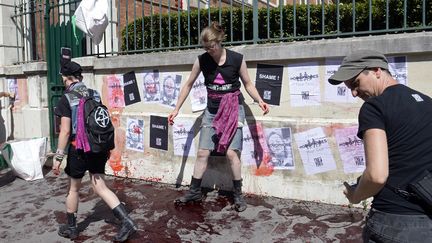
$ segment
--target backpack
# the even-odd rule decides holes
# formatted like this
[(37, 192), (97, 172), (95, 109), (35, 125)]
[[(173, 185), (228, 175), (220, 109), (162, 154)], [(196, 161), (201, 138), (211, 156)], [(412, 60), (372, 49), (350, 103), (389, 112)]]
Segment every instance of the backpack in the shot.
[[(76, 95), (80, 100), (77, 113), (82, 113), (81, 118), (84, 119), (80, 121), (80, 115), (77, 115), (77, 129), (76, 140), (77, 144), (76, 149), (94, 153), (106, 152), (112, 150), (114, 147), (114, 127), (111, 121), (107, 107), (95, 99), (93, 90), (89, 89), (90, 96), (84, 96), (78, 92), (74, 91), (69, 92)], [(80, 134), (80, 123), (81, 121), (81, 128), (84, 132)]]

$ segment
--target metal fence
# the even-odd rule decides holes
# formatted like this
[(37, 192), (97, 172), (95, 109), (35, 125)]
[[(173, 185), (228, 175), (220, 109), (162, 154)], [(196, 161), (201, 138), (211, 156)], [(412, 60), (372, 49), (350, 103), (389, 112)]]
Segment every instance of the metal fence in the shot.
[[(200, 48), (199, 33), (213, 21), (219, 21), (224, 28), (227, 36), (225, 44), (230, 45), (296, 41), (315, 39), (414, 32), (419, 31), (430, 31), (432, 27), (432, 2), (427, 0), (234, 0), (108, 0), (109, 7), (107, 16), (109, 21), (102, 43), (95, 46), (88, 37), (82, 37), (82, 55), (109, 56), (123, 54), (162, 51), (178, 49)], [(46, 60), (45, 32), (47, 28), (56, 23), (69, 21), (80, 1), (58, 0), (20, 0), (15, 5), (11, 18), (16, 26), (17, 52), (19, 62)], [(60, 37), (71, 38), (72, 33), (62, 33)], [(68, 27), (63, 31), (71, 32)]]

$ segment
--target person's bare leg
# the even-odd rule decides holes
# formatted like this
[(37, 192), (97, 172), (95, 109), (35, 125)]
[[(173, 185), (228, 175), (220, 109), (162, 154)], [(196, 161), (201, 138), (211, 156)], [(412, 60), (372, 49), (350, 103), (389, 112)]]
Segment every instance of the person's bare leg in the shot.
[(79, 199), (79, 191), (81, 187), (81, 179), (76, 179), (69, 176), (69, 188), (67, 198), (66, 198), (67, 224), (61, 225), (58, 232), (59, 235), (66, 238), (75, 239), (78, 235), (78, 231), (76, 222)]
[(67, 212), (70, 213), (77, 213), (79, 201), (79, 191), (81, 187), (82, 183), (81, 185), (82, 178), (78, 179), (70, 177), (69, 178), (69, 189), (68, 194), (66, 200), (66, 204)]
[(228, 149), (226, 156), (230, 164), (232, 171), (234, 180), (240, 180), (242, 179), (241, 174), (241, 161), (238, 152), (234, 150)]
[(90, 178), (92, 183), (92, 186), (94, 190), (104, 201), (112, 210), (115, 217), (119, 219), (121, 223), (121, 226), (119, 231), (113, 240), (116, 241), (123, 242), (136, 232), (137, 228), (136, 224), (132, 220), (129, 216), (124, 205), (120, 202), (117, 196), (106, 186), (103, 174), (90, 174)]
[(201, 201), (203, 197), (201, 189), (201, 183), (203, 175), (207, 169), (208, 159), (210, 155), (210, 151), (209, 150), (199, 149), (197, 154), (197, 158), (194, 167), (194, 172), (192, 177), (189, 191), (183, 196), (175, 200), (175, 203), (178, 204), (190, 202), (195, 201)]
[(208, 163), (208, 159), (210, 155), (210, 150), (200, 149), (199, 149), (197, 153), (197, 156), (196, 161), (194, 165), (194, 170), (193, 177), (197, 179), (202, 179), (203, 175), (205, 172), (207, 168)]
[(233, 190), (234, 202), (234, 207), (238, 212), (244, 211), (247, 207), (247, 205), (242, 195), (242, 187), (241, 166), (241, 161), (239, 156), (239, 152), (229, 149), (227, 152), (226, 156), (230, 163), (233, 175), (233, 184), (234, 192)]
[(90, 177), (93, 189), (97, 195), (99, 195), (110, 208), (111, 210), (120, 204), (120, 202), (118, 198), (106, 185), (104, 179), (104, 175), (100, 174), (90, 174)]

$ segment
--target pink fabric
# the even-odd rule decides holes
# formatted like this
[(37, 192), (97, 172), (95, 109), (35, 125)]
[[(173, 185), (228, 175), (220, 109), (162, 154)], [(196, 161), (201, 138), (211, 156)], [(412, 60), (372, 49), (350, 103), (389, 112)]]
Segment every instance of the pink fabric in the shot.
[(239, 102), (238, 98), (240, 91), (238, 90), (232, 93), (221, 94), (213, 93), (209, 93), (209, 97), (213, 99), (217, 99), (221, 98), (220, 104), (212, 125), (215, 129), (216, 134), (219, 140), (217, 147), (217, 152), (222, 153), (226, 152), (230, 143), (236, 132), (237, 127), (238, 123)]
[(84, 120), (84, 109), (85, 99), (81, 98), (79, 102), (77, 113), (77, 119), (76, 144), (76, 149), (81, 149), (85, 152), (89, 152), (90, 151), (90, 147), (86, 133), (85, 129)]

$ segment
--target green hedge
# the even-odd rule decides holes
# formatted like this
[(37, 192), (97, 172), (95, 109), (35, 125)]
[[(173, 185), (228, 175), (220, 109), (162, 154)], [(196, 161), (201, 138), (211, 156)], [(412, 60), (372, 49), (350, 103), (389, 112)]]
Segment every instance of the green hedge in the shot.
[[(154, 49), (172, 47), (181, 47), (199, 44), (198, 10), (190, 10), (190, 41), (188, 41), (188, 12), (175, 13), (159, 15), (147, 16), (132, 21), (122, 31), (122, 51), (140, 51), (144, 49)], [(335, 4), (325, 4), (324, 9), (324, 22), (325, 28), (322, 34), (322, 5), (310, 5), (310, 31), (308, 36), (308, 5), (296, 5), (296, 33), (295, 37), (293, 24), (294, 14), (292, 4), (282, 7), (282, 36), (281, 32), (281, 8), (270, 8), (269, 13), (269, 26), (267, 26), (267, 8), (258, 9), (259, 43), (272, 42), (268, 37), (268, 27), (270, 39), (286, 38), (286, 40), (311, 39), (318, 35), (325, 35), (329, 37), (336, 37), (337, 31), (337, 8)], [(211, 21), (218, 21), (220, 11), (223, 26), (227, 35), (226, 42), (249, 41), (253, 40), (253, 10), (245, 7), (244, 12), (244, 21), (242, 25), (242, 8), (233, 8), (232, 15), (232, 36), (231, 38), (230, 8), (210, 8), (210, 14)], [(389, 0), (389, 30), (386, 31), (386, 0), (372, 0), (372, 31), (382, 30), (388, 33), (394, 33), (396, 29), (404, 28), (403, 1), (399, 0)], [(353, 32), (369, 31), (369, 0), (355, 2), (355, 31), (353, 27), (353, 4), (340, 4), (339, 10), (340, 20), (339, 33), (343, 36), (353, 36)], [(422, 27), (422, 0), (409, 0), (407, 4), (406, 28)], [(426, 1), (426, 26), (432, 27), (432, 1)], [(200, 20), (199, 25), (201, 30), (208, 25), (208, 9), (200, 10)], [(178, 23), (180, 18), (180, 39)], [(169, 28), (171, 32), (171, 43), (169, 36)], [(242, 35), (243, 31), (244, 24), (244, 40)], [(160, 32), (160, 20), (162, 28)], [(151, 39), (153, 35), (153, 46)], [(160, 35), (162, 40), (160, 44)]]

